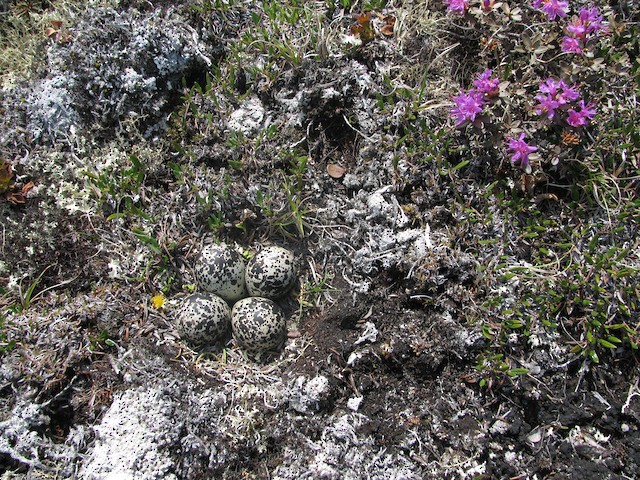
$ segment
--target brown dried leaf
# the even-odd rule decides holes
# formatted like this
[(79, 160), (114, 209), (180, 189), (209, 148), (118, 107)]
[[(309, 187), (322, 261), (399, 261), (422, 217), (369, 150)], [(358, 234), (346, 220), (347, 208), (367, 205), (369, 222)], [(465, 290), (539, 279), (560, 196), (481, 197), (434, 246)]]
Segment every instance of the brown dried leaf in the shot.
[(326, 169), (328, 174), (333, 178), (336, 179), (342, 178), (346, 172), (345, 168), (339, 165), (335, 164), (328, 164)]
[(362, 14), (356, 15), (356, 19), (359, 25), (369, 26), (371, 17), (371, 13), (369, 11), (368, 13), (364, 13)]
[(35, 185), (33, 181), (30, 181), (22, 187), (21, 192), (23, 194), (25, 194), (35, 187)]
[(6, 200), (10, 203), (15, 204), (24, 204), (26, 200), (22, 192), (9, 192), (5, 194), (5, 196)]
[(375, 38), (375, 33), (372, 26), (370, 22), (371, 18), (371, 12), (368, 13), (358, 14), (353, 17), (356, 19), (357, 24), (351, 27), (350, 31), (352, 35), (359, 37), (363, 44), (367, 43)]
[(381, 28), (381, 33), (386, 36), (392, 36), (394, 33), (394, 27), (396, 22), (396, 18), (393, 16), (388, 16), (384, 17), (385, 24)]

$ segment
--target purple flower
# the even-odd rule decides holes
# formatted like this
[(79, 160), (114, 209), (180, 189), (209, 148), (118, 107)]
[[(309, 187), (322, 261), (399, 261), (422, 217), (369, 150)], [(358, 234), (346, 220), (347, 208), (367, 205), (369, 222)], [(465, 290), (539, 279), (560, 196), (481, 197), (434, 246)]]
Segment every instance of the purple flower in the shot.
[(568, 36), (564, 36), (562, 43), (562, 51), (572, 53), (581, 54), (583, 50), (582, 49), (583, 46), (581, 41), (577, 38), (572, 37)]
[(573, 88), (566, 85), (564, 81), (560, 80), (560, 87), (564, 90), (557, 95), (556, 99), (561, 106), (569, 102), (575, 101), (580, 98), (579, 92)]
[(561, 88), (561, 81), (554, 79), (550, 77), (543, 82), (539, 87), (539, 89), (542, 93), (546, 93), (552, 96), (556, 96), (559, 88)]
[(456, 106), (451, 109), (451, 115), (456, 117), (456, 127), (460, 127), (468, 122), (474, 122), (478, 113), (482, 112), (482, 107), (485, 102), (482, 93), (472, 89), (467, 93), (461, 92), (459, 96), (454, 96), (452, 99)]
[(575, 16), (569, 21), (566, 29), (570, 36), (579, 39), (585, 39), (587, 32), (587, 26), (582, 20)]
[(562, 80), (557, 80), (552, 78), (548, 78), (539, 87), (540, 92), (547, 93), (549, 97), (557, 102), (559, 107), (569, 102), (577, 100), (580, 96), (579, 92), (572, 87), (570, 87)]
[(602, 21), (602, 17), (599, 13), (598, 7), (593, 7), (589, 8), (585, 7), (582, 7), (579, 13), (580, 19), (584, 22), (598, 22)]
[(458, 14), (463, 15), (468, 7), (469, 0), (444, 0), (444, 3), (448, 5), (447, 10)]
[(554, 100), (552, 96), (548, 95), (544, 96), (543, 95), (539, 95), (534, 98), (538, 100), (539, 104), (535, 106), (536, 113), (539, 115), (545, 114), (550, 119), (554, 118), (555, 111), (560, 105), (558, 101)]
[(586, 125), (593, 117), (596, 113), (593, 102), (585, 105), (584, 99), (579, 101), (578, 105), (581, 111), (577, 111), (573, 109), (569, 110), (568, 114), (567, 123), (574, 127), (581, 127)]
[(550, 20), (554, 20), (557, 18), (561, 18), (566, 17), (568, 9), (568, 1), (564, 0), (534, 0), (533, 4), (534, 8), (543, 10), (548, 16)]
[(547, 95), (537, 95), (535, 98), (539, 103), (533, 107), (538, 115), (546, 115), (548, 119), (553, 119), (556, 114), (556, 110), (567, 111), (567, 123), (574, 127), (578, 127), (586, 125), (593, 117), (596, 113), (592, 103), (585, 105), (584, 100), (580, 100), (578, 104), (579, 110), (575, 108), (569, 109), (569, 104), (580, 99), (580, 94), (575, 86), (571, 87), (566, 84), (564, 80), (558, 80), (549, 78), (542, 82), (539, 88), (540, 92)]
[(517, 140), (508, 136), (508, 148), (511, 152), (511, 160), (514, 164), (524, 168), (528, 165), (529, 161), (529, 154), (538, 150), (538, 148), (533, 146), (528, 145), (524, 140), (525, 134), (524, 132), (520, 134)]
[(584, 7), (579, 11), (579, 18), (582, 23), (586, 26), (587, 34), (603, 32), (607, 30), (606, 26), (602, 24), (603, 17), (601, 16), (597, 7), (588, 8)]
[(486, 69), (473, 83), (477, 91), (482, 93), (489, 97), (497, 95), (499, 91), (499, 86), (500, 82), (498, 78), (491, 78), (492, 73), (492, 69)]
[(574, 53), (581, 53), (585, 42), (592, 36), (596, 36), (601, 32), (606, 32), (607, 28), (602, 22), (602, 18), (597, 7), (588, 8), (583, 7), (580, 11), (578, 16), (573, 16), (566, 27), (568, 35), (564, 37), (562, 47), (563, 51)]

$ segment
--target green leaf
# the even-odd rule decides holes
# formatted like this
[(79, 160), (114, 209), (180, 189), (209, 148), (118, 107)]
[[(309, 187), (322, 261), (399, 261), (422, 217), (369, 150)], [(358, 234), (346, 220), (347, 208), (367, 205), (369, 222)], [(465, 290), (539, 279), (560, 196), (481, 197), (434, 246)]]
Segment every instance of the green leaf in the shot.
[(614, 344), (621, 344), (622, 342), (622, 340), (617, 337), (610, 335), (606, 337), (608, 341)]
[(31, 302), (34, 298), (33, 294), (37, 286), (40, 282), (47, 270), (54, 265), (48, 265), (40, 274), (29, 286), (23, 295), (21, 286), (19, 286), (21, 306), (21, 311), (26, 311), (29, 307)]
[(238, 161), (229, 159), (228, 162), (229, 166), (234, 169), (236, 170), (240, 170), (241, 172), (243, 166), (241, 161)]
[(513, 319), (515, 320), (508, 320), (504, 323), (507, 328), (514, 329), (522, 328), (524, 325), (523, 321)]
[(141, 168), (141, 163), (137, 157), (138, 156), (132, 155), (130, 155), (129, 159), (136, 170), (140, 170)]
[(598, 339), (598, 344), (606, 348), (614, 349), (617, 347), (614, 344), (604, 339)]
[(468, 160), (463, 160), (463, 161), (459, 163), (453, 167), (449, 170), (451, 172), (459, 170), (463, 168), (471, 162)]
[(143, 229), (133, 228), (131, 231), (140, 241), (148, 245), (151, 249), (157, 253), (162, 253), (162, 250), (158, 241), (153, 237), (147, 234)]

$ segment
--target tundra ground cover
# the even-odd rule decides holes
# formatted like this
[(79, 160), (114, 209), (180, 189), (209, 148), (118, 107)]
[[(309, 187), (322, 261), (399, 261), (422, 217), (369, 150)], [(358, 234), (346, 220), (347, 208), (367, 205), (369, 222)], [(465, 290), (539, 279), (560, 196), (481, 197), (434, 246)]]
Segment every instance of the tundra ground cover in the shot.
[[(0, 337), (2, 410), (0, 451), (10, 479), (30, 475), (91, 478), (117, 473), (137, 478), (361, 478), (365, 469), (374, 478), (633, 478), (639, 466), (640, 397), (638, 371), (638, 246), (640, 134), (638, 106), (640, 14), (636, 5), (624, 2), (534, 1), (290, 2), (205, 0), (193, 2), (9, 2), (0, 17), (2, 78), (0, 134), (1, 292)], [(203, 244), (225, 240), (252, 256), (255, 243), (284, 245), (294, 251), (302, 269), (298, 287), (280, 305), (288, 315), (290, 338), (284, 351), (257, 364), (230, 341), (222, 350), (193, 351), (179, 339), (173, 320), (181, 301), (196, 288), (192, 264)]]

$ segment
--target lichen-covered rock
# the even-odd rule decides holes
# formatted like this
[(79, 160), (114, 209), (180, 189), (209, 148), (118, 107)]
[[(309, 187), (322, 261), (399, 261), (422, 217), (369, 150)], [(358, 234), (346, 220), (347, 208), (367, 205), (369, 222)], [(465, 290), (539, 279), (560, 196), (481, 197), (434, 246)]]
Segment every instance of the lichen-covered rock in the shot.
[(233, 336), (239, 346), (251, 352), (257, 353), (280, 349), (284, 342), (286, 337), (286, 321), (278, 306), (272, 301), (266, 298), (258, 297), (250, 297), (238, 301), (233, 307), (231, 315), (231, 321)]
[(203, 42), (200, 33), (188, 25), (175, 9), (156, 10), (151, 13), (129, 11), (125, 14), (109, 8), (99, 8), (89, 11), (74, 24), (71, 41), (53, 43), (48, 52), (49, 77), (36, 86), (30, 99), (30, 127), (35, 137), (63, 138), (76, 128), (100, 127), (105, 129), (122, 128), (122, 122), (136, 122), (146, 136), (150, 137), (162, 129), (166, 113), (181, 94), (181, 82), (184, 77), (198, 77), (198, 72), (204, 72), (222, 52), (222, 46), (212, 42)]
[(83, 480), (125, 479), (134, 480), (175, 480), (199, 478), (219, 478), (210, 466), (209, 455), (215, 455), (215, 461), (224, 462), (227, 457), (220, 444), (214, 445), (202, 439), (218, 436), (221, 430), (225, 429), (223, 412), (226, 402), (225, 395), (211, 390), (201, 390), (190, 378), (176, 377), (168, 370), (157, 370), (155, 381), (115, 393), (111, 404), (95, 427), (95, 441), (83, 456), (81, 469), (62, 478), (76, 478)]
[(265, 110), (260, 100), (255, 96), (244, 101), (239, 108), (232, 112), (229, 119), (229, 127), (233, 130), (241, 133), (246, 136), (250, 136), (259, 130), (263, 124), (265, 115)]
[(238, 252), (231, 247), (225, 244), (213, 244), (205, 247), (201, 252), (195, 266), (195, 271), (197, 280), (200, 287), (206, 291), (215, 294), (232, 303), (242, 298), (247, 296), (245, 284), (245, 260)]
[(303, 376), (299, 376), (291, 385), (288, 395), (289, 407), (297, 412), (306, 414), (313, 413), (319, 410), (321, 402), (328, 398), (330, 390), (330, 384), (328, 378), (323, 375), (318, 375), (311, 379), (307, 379)]
[(230, 323), (231, 310), (225, 301), (221, 298), (215, 295), (206, 293), (196, 293), (186, 298), (177, 314), (176, 324), (182, 339), (194, 344), (198, 345), (215, 343), (225, 336), (229, 329)]
[(286, 249), (278, 246), (270, 246), (264, 248), (260, 251), (248, 262), (245, 275), (245, 280), (248, 292), (253, 296), (259, 296), (271, 299), (275, 299), (283, 295), (292, 287), (296, 277), (297, 270), (293, 253)]
[(154, 480), (178, 480), (174, 472), (177, 464), (170, 454), (171, 448), (180, 443), (180, 423), (169, 414), (178, 407), (175, 401), (160, 389), (141, 387), (117, 395), (102, 421), (96, 428), (96, 443), (79, 475), (82, 480), (93, 480), (111, 478), (124, 478)]

